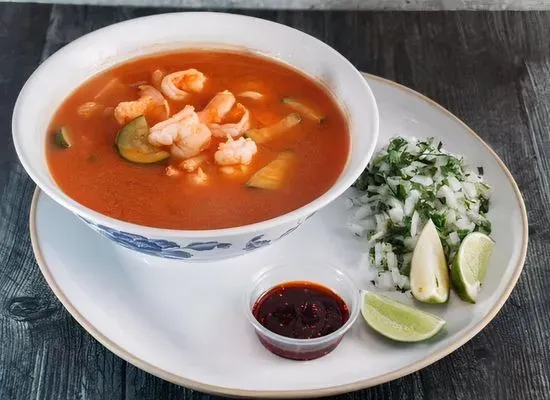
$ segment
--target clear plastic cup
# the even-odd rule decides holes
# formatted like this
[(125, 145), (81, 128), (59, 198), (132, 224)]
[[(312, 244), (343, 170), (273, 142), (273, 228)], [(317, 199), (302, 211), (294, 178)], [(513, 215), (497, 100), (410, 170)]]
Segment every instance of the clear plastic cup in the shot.
[[(345, 334), (357, 319), (360, 308), (360, 292), (350, 277), (338, 268), (325, 264), (313, 262), (305, 262), (293, 264), (268, 267), (259, 272), (253, 279), (252, 288), (245, 296), (245, 312), (247, 318), (254, 328), (261, 343), (271, 352), (282, 357), (295, 360), (311, 360), (324, 356), (336, 348)], [(294, 281), (311, 282), (329, 288), (345, 302), (349, 310), (349, 317), (341, 327), (328, 335), (309, 339), (299, 339), (282, 336), (269, 330), (260, 323), (253, 314), (254, 305), (264, 294), (274, 287), (281, 284)]]

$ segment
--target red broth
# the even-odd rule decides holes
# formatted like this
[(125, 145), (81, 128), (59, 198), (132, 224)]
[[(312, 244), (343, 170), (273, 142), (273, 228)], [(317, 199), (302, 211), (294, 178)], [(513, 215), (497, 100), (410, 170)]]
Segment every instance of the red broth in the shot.
[[(83, 205), (110, 217), (137, 224), (161, 228), (197, 230), (235, 227), (267, 220), (289, 212), (307, 204), (327, 191), (337, 179), (344, 167), (349, 153), (349, 136), (346, 121), (342, 112), (328, 93), (314, 81), (285, 65), (249, 54), (217, 51), (189, 51), (177, 53), (160, 54), (127, 62), (100, 74), (87, 81), (68, 97), (56, 113), (49, 127), (46, 150), (50, 171), (56, 182), (65, 193)], [(173, 114), (189, 104), (199, 111), (219, 92), (229, 89), (250, 112), (251, 128), (270, 126), (295, 111), (281, 99), (291, 97), (323, 116), (322, 122), (303, 116), (299, 124), (266, 143), (258, 144), (258, 150), (246, 170), (231, 176), (221, 172), (212, 159), (201, 167), (207, 177), (206, 183), (199, 185), (193, 183), (184, 172), (176, 176), (167, 176), (168, 165), (176, 166), (182, 161), (173, 157), (155, 164), (135, 164), (122, 158), (114, 144), (120, 127), (111, 110), (120, 102), (138, 99), (137, 83), (151, 83), (153, 70), (160, 69), (168, 73), (193, 68), (205, 73), (207, 79), (202, 92), (190, 94), (184, 101), (169, 101)], [(250, 188), (246, 184), (254, 173), (272, 161), (283, 151), (291, 151), (295, 160), (278, 189)], [(56, 145), (53, 134), (63, 126), (70, 135), (71, 147), (64, 150)], [(101, 108), (87, 116), (79, 115), (78, 108), (90, 100), (99, 103)], [(237, 96), (244, 91), (261, 92), (265, 96), (260, 100)], [(161, 120), (158, 114), (150, 113), (146, 118), (150, 127)], [(205, 153), (212, 157), (221, 139), (215, 139)]]

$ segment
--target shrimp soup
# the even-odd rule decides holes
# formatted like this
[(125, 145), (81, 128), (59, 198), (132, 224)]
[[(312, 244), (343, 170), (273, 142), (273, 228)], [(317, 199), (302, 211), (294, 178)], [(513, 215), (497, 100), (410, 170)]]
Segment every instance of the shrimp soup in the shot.
[(66, 194), (85, 206), (110, 217), (136, 224), (160, 228), (200, 230), (241, 226), (270, 219), (300, 208), (326, 192), (335, 182), (345, 166), (349, 151), (349, 136), (344, 115), (328, 93), (319, 85), (295, 70), (271, 60), (243, 53), (215, 51), (189, 51), (177, 53), (160, 54), (127, 62), (91, 78), (69, 96), (56, 113), (49, 128), (46, 149), (50, 171), (55, 181)]

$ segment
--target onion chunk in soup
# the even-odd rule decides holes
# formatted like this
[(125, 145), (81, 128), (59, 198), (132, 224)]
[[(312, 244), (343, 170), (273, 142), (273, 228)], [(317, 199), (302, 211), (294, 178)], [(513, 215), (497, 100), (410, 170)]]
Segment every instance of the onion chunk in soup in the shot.
[(46, 150), (50, 171), (55, 181), (65, 193), (83, 205), (110, 217), (137, 224), (161, 228), (196, 230), (236, 227), (270, 219), (304, 206), (327, 191), (335, 182), (344, 168), (349, 152), (349, 136), (344, 115), (329, 94), (318, 84), (294, 69), (274, 61), (245, 53), (203, 50), (160, 54), (126, 62), (91, 78), (69, 96), (56, 113), (50, 125)]

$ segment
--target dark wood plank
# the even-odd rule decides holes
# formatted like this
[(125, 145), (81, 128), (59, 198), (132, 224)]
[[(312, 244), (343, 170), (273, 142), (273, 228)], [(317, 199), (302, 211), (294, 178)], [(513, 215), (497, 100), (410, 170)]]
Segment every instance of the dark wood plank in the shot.
[(42, 277), (33, 258), (28, 231), (28, 213), (34, 186), (18, 162), (11, 141), (11, 114), (19, 89), (41, 60), (50, 18), (51, 6), (0, 4), (0, 92), (2, 100), (0, 104), (0, 189), (0, 399), (56, 399), (95, 398), (100, 392), (102, 398), (123, 398), (121, 382), (125, 375), (125, 363), (107, 351), (74, 322), (52, 293)]
[[(493, 146), (509, 167), (524, 194), (530, 217), (530, 246), (525, 271), (510, 299), (496, 318), (482, 333), (456, 352), (430, 367), (404, 378), (363, 391), (334, 397), (338, 399), (550, 399), (550, 270), (547, 266), (550, 255), (550, 186), (550, 132), (549, 35), (550, 13), (375, 13), (363, 12), (265, 11), (245, 10), (246, 14), (281, 22), (312, 34), (336, 48), (360, 69), (403, 83), (436, 100), (465, 121)], [(48, 289), (34, 263), (27, 232), (27, 213), (33, 186), (16, 160), (11, 144), (9, 121), (18, 89), (39, 61), (70, 41), (90, 31), (115, 22), (160, 11), (147, 8), (125, 8), (19, 5), (0, 5), (0, 91), (4, 96), (0, 108), (0, 182), (2, 189), (0, 218), (0, 399), (135, 399), (213, 399), (217, 398), (172, 385), (148, 374), (122, 361), (98, 344), (73, 321)]]

